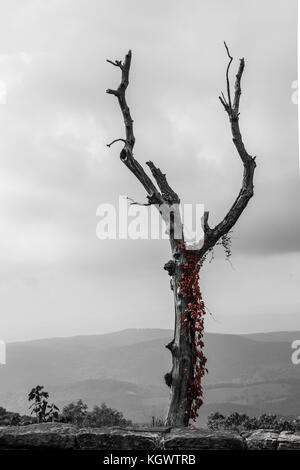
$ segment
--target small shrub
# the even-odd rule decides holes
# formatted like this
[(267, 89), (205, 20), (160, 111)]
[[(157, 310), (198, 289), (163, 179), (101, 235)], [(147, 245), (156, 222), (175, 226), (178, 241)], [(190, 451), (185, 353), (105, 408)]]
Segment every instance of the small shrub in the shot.
[(37, 386), (33, 388), (28, 395), (28, 400), (33, 402), (29, 407), (31, 410), (31, 414), (35, 414), (38, 423), (45, 422), (50, 422), (58, 420), (58, 415), (59, 409), (56, 405), (47, 403), (49, 396), (48, 392), (44, 391), (44, 386), (37, 385)]
[(247, 415), (234, 412), (227, 416), (221, 414), (217, 412), (209, 415), (208, 417), (207, 426), (212, 430), (248, 430), (267, 429), (274, 430), (279, 432), (284, 431), (300, 431), (300, 417), (296, 418), (280, 417), (274, 414), (263, 414), (258, 417), (250, 417)]
[(8, 411), (4, 408), (0, 406), (0, 426), (17, 426), (25, 424), (23, 423), (31, 424), (35, 422), (36, 422), (35, 418), (27, 416), (23, 416), (18, 413)]
[(211, 413), (208, 417), (207, 426), (212, 430), (220, 430), (225, 429), (225, 416), (218, 412), (214, 412), (216, 413)]
[(95, 405), (93, 409), (90, 413), (89, 411), (87, 418), (87, 422), (89, 426), (97, 427), (106, 426), (128, 426), (133, 423), (129, 420), (125, 419), (122, 412), (117, 411), (117, 410), (109, 407), (104, 403), (102, 403), (101, 407)]
[(85, 423), (87, 416), (88, 411), (88, 407), (80, 398), (77, 402), (73, 402), (67, 405), (63, 408), (61, 417), (61, 421), (78, 425), (82, 425)]
[(84, 426), (96, 427), (109, 426), (128, 426), (133, 423), (129, 420), (125, 419), (122, 412), (120, 412), (115, 409), (108, 407), (104, 402), (100, 407), (95, 405), (92, 411), (88, 411), (88, 407), (81, 399), (76, 402), (73, 402), (65, 406), (62, 411), (61, 417), (61, 421), (77, 425)]

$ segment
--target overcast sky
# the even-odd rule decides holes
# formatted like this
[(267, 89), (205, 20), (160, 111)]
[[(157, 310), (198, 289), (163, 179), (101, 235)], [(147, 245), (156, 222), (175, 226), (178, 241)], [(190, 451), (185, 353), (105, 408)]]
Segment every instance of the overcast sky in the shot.
[(184, 202), (204, 203), (212, 224), (217, 223), (230, 207), (241, 185), (242, 167), (232, 143), (227, 117), (218, 99), (219, 92), (225, 88), (226, 57), (223, 44), (226, 40), (235, 59), (232, 69), (233, 78), (240, 57), (245, 57), (246, 67), (242, 83), (241, 126), (248, 153), (257, 156), (257, 172), (255, 176), (255, 195), (233, 231), (232, 266), (226, 261), (222, 248), (216, 251), (215, 260), (202, 269), (201, 284), (204, 298), (214, 318), (208, 316), (207, 329), (211, 331), (238, 332), (300, 328), (299, 270), (300, 260), (300, 222), (299, 205), (300, 189), (297, 128), (297, 106), (292, 103), (292, 84), (297, 78), (297, 2), (280, 0), (188, 0), (184, 2), (169, 0), (88, 0), (12, 0), (0, 3), (0, 73), (2, 100), (0, 107), (0, 214), (0, 288), (1, 310), (0, 339), (8, 341), (45, 337), (100, 333), (131, 327), (173, 328), (173, 304), (168, 277), (161, 267), (170, 258), (168, 241), (101, 241), (96, 238), (96, 209), (100, 203), (117, 203), (120, 194), (144, 201), (144, 190), (119, 160), (119, 143), (108, 150), (106, 143), (124, 134), (121, 116), (115, 98), (104, 91), (119, 85), (119, 70), (107, 63), (105, 59), (122, 59), (130, 47), (133, 52), (131, 79), (128, 98), (134, 120), (136, 139), (135, 157), (143, 164), (150, 158), (166, 173), (172, 186)]

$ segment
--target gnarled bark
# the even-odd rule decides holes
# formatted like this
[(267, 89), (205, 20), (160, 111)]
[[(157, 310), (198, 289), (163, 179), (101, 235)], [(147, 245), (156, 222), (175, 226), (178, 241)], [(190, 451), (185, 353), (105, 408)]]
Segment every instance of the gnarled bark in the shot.
[(191, 319), (185, 320), (185, 313), (188, 308), (188, 304), (197, 300), (190, 296), (184, 296), (181, 288), (182, 276), (184, 273), (184, 267), (187, 262), (185, 249), (181, 249), (176, 252), (176, 257), (174, 261), (174, 269), (171, 274), (172, 278), (172, 287), (174, 298), (175, 321), (174, 330), (174, 337), (172, 341), (165, 346), (169, 349), (172, 355), (172, 368), (165, 378), (166, 384), (171, 388), (171, 399), (166, 422), (168, 426), (178, 427), (183, 426), (187, 426), (190, 418), (190, 412), (193, 400), (193, 397), (189, 390), (194, 374), (194, 369), (196, 357), (195, 352), (195, 341), (194, 334), (191, 328)]

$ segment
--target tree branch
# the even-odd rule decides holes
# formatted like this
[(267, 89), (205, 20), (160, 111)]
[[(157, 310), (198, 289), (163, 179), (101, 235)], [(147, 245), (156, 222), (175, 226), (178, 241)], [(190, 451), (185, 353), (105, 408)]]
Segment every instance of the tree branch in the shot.
[(115, 139), (109, 146), (113, 144), (114, 142), (122, 140), (124, 141), (124, 146), (120, 154), (120, 157), (123, 162), (141, 183), (152, 200), (159, 204), (163, 203), (163, 199), (155, 185), (139, 163), (133, 156), (133, 151), (135, 140), (133, 129), (133, 122), (126, 99), (126, 92), (129, 82), (129, 74), (132, 55), (130, 49), (125, 58), (124, 62), (106, 60), (111, 64), (121, 69), (121, 81), (116, 91), (112, 89), (107, 89), (106, 92), (117, 97), (124, 121), (126, 139)]
[(108, 144), (107, 143), (107, 147), (111, 147), (113, 144), (119, 141), (121, 141), (125, 144), (126, 144), (126, 140), (122, 138), (119, 138), (114, 140)]
[(122, 62), (118, 60), (112, 61), (108, 59), (106, 61), (109, 63), (122, 69)]
[(226, 49), (227, 53), (228, 56), (230, 60), (229, 61), (226, 72), (227, 93), (228, 99), (228, 105), (231, 109), (231, 101), (230, 84), (229, 75), (229, 71), (233, 58), (230, 54), (229, 50), (225, 41), (224, 40), (224, 45)]
[(203, 224), (204, 236), (207, 237), (210, 235), (211, 230), (208, 223), (209, 213), (209, 211), (205, 211), (203, 217)]
[(220, 237), (227, 233), (235, 224), (246, 207), (254, 192), (253, 180), (254, 172), (256, 167), (255, 158), (248, 154), (245, 148), (239, 126), (239, 110), (241, 91), (241, 80), (244, 70), (245, 63), (243, 57), (240, 61), (239, 68), (236, 76), (233, 105), (231, 104), (229, 75), (228, 74), (232, 59), (226, 44), (224, 42), (227, 53), (230, 59), (227, 69), (226, 75), (228, 95), (228, 102), (226, 102), (223, 94), (219, 98), (225, 109), (229, 117), (232, 135), (232, 139), (238, 153), (242, 161), (244, 168), (242, 184), (240, 191), (234, 203), (224, 218), (214, 229), (210, 229), (207, 222), (208, 214), (204, 219), (204, 230), (206, 237), (206, 242), (205, 247), (208, 248), (214, 245)]
[(171, 204), (179, 204), (180, 202), (179, 196), (177, 195), (169, 185), (166, 178), (166, 174), (163, 174), (160, 169), (155, 166), (151, 161), (146, 162), (146, 163), (150, 169), (153, 176), (156, 181), (158, 186), (165, 201), (170, 203)]
[(147, 206), (150, 206), (154, 204), (149, 201), (148, 203), (140, 203), (131, 198), (127, 196), (126, 199), (132, 201), (130, 204), (131, 205)]

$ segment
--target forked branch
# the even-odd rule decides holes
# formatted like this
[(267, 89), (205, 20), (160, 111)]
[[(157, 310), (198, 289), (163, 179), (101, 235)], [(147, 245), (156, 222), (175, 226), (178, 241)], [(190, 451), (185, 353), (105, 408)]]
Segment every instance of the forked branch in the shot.
[(241, 215), (254, 193), (253, 178), (256, 165), (255, 158), (248, 154), (245, 148), (239, 126), (239, 110), (241, 91), (241, 79), (244, 71), (245, 63), (243, 58), (241, 59), (236, 77), (234, 89), (234, 99), (232, 104), (230, 92), (229, 70), (232, 62), (232, 57), (225, 42), (225, 46), (229, 59), (226, 73), (227, 91), (227, 101), (222, 93), (219, 98), (229, 118), (231, 129), (233, 142), (244, 166), (242, 185), (238, 195), (234, 203), (224, 218), (214, 229), (210, 229), (208, 225), (208, 213), (204, 220), (204, 229), (206, 241), (205, 246), (208, 248), (214, 245), (218, 241), (220, 237), (229, 232)]
[(159, 190), (158, 189), (139, 163), (133, 156), (133, 150), (135, 142), (133, 127), (133, 122), (126, 99), (126, 90), (129, 84), (129, 75), (132, 55), (130, 49), (123, 63), (118, 60), (113, 61), (107, 60), (111, 64), (121, 69), (121, 82), (117, 90), (111, 89), (105, 91), (117, 97), (123, 117), (125, 126), (126, 138), (119, 138), (106, 145), (110, 147), (116, 142), (123, 142), (124, 146), (119, 156), (123, 162), (143, 185), (148, 195), (147, 197), (149, 202), (147, 205), (156, 204), (160, 205), (164, 203), (179, 203), (179, 197), (167, 183), (166, 177), (151, 161), (147, 163), (158, 186)]
[[(243, 176), (242, 185), (238, 195), (232, 206), (222, 221), (217, 225), (213, 229), (209, 227), (208, 220), (209, 212), (205, 212), (203, 221), (205, 238), (205, 242), (203, 246), (199, 251), (199, 258), (219, 240), (224, 234), (228, 233), (237, 221), (244, 210), (253, 194), (253, 176), (256, 165), (255, 158), (248, 154), (245, 148), (239, 126), (239, 111), (241, 91), (241, 81), (245, 65), (244, 58), (240, 59), (239, 67), (236, 76), (233, 101), (231, 97), (230, 80), (229, 76), (230, 68), (233, 58), (230, 53), (226, 43), (224, 43), (229, 60), (226, 72), (227, 99), (222, 92), (219, 98), (229, 118), (233, 142), (242, 161), (244, 169)], [(180, 200), (178, 196), (168, 184), (165, 174), (150, 161), (147, 164), (151, 172), (156, 184), (151, 179), (137, 160), (133, 157), (133, 150), (135, 142), (133, 127), (133, 122), (126, 99), (126, 90), (129, 84), (129, 76), (131, 61), (131, 51), (129, 51), (125, 57), (124, 62), (107, 60), (110, 64), (121, 69), (121, 82), (117, 89), (108, 89), (107, 93), (117, 97), (124, 121), (125, 127), (125, 138), (118, 138), (107, 144), (109, 148), (115, 143), (120, 141), (125, 144), (120, 154), (120, 158), (141, 183), (147, 192), (148, 203), (145, 205), (157, 204), (160, 206), (165, 203), (169, 204), (179, 204)]]

